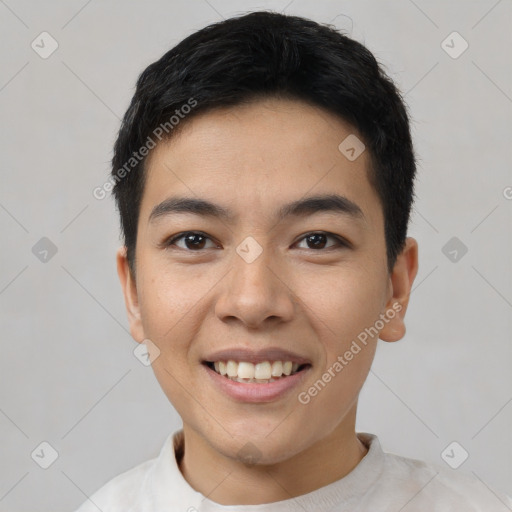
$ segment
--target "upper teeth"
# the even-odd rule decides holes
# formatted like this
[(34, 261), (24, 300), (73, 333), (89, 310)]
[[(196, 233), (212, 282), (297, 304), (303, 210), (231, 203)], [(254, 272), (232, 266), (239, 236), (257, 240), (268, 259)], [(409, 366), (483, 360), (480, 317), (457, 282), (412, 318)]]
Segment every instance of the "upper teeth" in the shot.
[(223, 375), (234, 378), (268, 380), (274, 377), (281, 377), (283, 374), (287, 376), (297, 371), (299, 364), (291, 361), (266, 361), (255, 364), (243, 361), (237, 362), (233, 360), (228, 360), (227, 362), (223, 361), (214, 362), (215, 371)]

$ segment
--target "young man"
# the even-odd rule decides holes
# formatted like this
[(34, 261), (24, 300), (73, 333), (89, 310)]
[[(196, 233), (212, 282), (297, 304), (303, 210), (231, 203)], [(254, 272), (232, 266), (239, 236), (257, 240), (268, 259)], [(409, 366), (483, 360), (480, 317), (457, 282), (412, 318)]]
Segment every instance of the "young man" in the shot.
[(142, 72), (116, 142), (112, 176), (125, 242), (116, 257), (133, 339), (146, 345), (158, 382), (183, 420), (183, 429), (170, 434), (158, 457), (115, 477), (81, 506), (80, 512), (98, 511), (350, 511), (502, 511), (508, 498), (491, 493), (481, 482), (439, 466), (384, 453), (375, 435), (354, 432), (358, 397), (371, 366), (378, 338), (392, 343), (405, 335), (404, 317), (418, 266), (417, 242), (406, 235), (413, 194), (415, 162), (406, 109), (397, 90), (365, 47), (332, 29), (306, 19), (266, 12), (257, 12), (211, 25), (191, 35)]

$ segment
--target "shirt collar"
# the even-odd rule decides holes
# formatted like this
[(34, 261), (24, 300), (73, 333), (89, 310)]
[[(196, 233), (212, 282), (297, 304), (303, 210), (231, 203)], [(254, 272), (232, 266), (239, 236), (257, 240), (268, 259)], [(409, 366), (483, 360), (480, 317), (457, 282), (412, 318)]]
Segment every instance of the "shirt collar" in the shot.
[(293, 498), (277, 502), (258, 505), (228, 506), (219, 504), (208, 499), (192, 488), (184, 478), (177, 464), (183, 454), (183, 430), (179, 429), (168, 436), (153, 466), (147, 474), (142, 486), (142, 495), (148, 499), (149, 509), (158, 512), (165, 510), (176, 510), (204, 512), (280, 512), (311, 510), (318, 512), (328, 512), (337, 504), (342, 503), (346, 506), (357, 503), (370, 489), (382, 473), (384, 466), (384, 454), (378, 439), (374, 434), (364, 433), (357, 433), (358, 438), (367, 446), (368, 452), (354, 469), (341, 479), (309, 493)]

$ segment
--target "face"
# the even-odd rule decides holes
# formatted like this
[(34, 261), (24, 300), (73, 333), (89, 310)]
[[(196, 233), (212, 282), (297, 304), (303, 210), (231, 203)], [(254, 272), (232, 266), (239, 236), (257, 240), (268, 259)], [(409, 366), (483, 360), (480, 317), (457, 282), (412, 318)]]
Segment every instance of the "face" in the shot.
[(399, 340), (404, 334), (403, 318), (417, 266), (416, 242), (409, 238), (391, 276), (387, 270), (383, 212), (378, 197), (367, 179), (369, 156), (365, 150), (356, 160), (347, 158), (338, 148), (343, 139), (358, 132), (332, 114), (297, 101), (268, 99), (246, 105), (208, 112), (189, 120), (179, 135), (155, 148), (148, 161), (147, 179), (141, 204), (136, 252), (136, 281), (131, 278), (123, 249), (118, 252), (118, 269), (124, 291), (133, 338), (137, 341), (149, 340), (155, 375), (189, 431), (195, 432), (220, 454), (236, 458), (247, 441), (256, 447), (261, 463), (275, 463), (294, 456), (337, 431), (353, 429), (357, 399), (372, 362), (378, 337), (387, 341)]

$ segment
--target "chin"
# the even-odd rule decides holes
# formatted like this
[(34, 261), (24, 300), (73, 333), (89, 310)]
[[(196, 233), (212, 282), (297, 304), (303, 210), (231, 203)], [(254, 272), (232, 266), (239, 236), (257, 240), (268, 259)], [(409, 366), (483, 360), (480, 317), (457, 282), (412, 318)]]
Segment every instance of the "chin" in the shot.
[(279, 426), (267, 424), (257, 425), (238, 425), (237, 429), (232, 430), (226, 429), (233, 434), (233, 438), (223, 430), (216, 438), (212, 439), (209, 431), (207, 439), (214, 449), (226, 457), (233, 459), (248, 465), (272, 465), (282, 462), (299, 453), (307, 447), (302, 446), (305, 437), (301, 436), (302, 443), (297, 443), (297, 434), (288, 432), (284, 425)]

